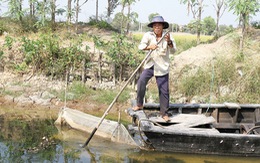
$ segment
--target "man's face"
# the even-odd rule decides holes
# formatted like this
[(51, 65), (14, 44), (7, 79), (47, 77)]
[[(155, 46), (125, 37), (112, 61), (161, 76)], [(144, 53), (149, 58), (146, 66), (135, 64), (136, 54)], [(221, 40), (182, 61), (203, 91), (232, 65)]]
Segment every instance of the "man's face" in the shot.
[(161, 23), (153, 23), (153, 30), (155, 34), (161, 34), (163, 31), (163, 24)]

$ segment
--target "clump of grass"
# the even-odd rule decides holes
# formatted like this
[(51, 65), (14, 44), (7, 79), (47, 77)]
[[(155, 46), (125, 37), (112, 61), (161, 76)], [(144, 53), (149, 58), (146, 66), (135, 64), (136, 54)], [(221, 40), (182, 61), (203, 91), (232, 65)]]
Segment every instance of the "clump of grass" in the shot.
[(65, 101), (65, 99), (67, 100), (82, 99), (87, 96), (91, 96), (94, 91), (94, 90), (88, 87), (86, 87), (83, 83), (78, 81), (75, 81), (71, 83), (67, 88), (68, 89), (63, 89), (65, 90), (61, 92), (57, 92), (53, 91), (52, 93), (57, 95), (62, 101)]
[(208, 91), (210, 87), (211, 75), (208, 71), (201, 68), (200, 68), (193, 74), (187, 73), (186, 75), (182, 76), (180, 80), (179, 81), (179, 86), (178, 84), (179, 91), (187, 97), (191, 98), (193, 96), (202, 94)]
[(23, 95), (23, 91), (11, 91), (3, 89), (0, 89), (1, 94), (8, 95), (9, 95), (13, 97), (18, 97), (22, 95)]
[(239, 97), (239, 101), (243, 102), (244, 103), (260, 103), (260, 97), (259, 99), (260, 89), (260, 66), (258, 65), (251, 65), (249, 64), (243, 68), (243, 73), (244, 75), (240, 77), (239, 82), (240, 87), (238, 95)]
[[(192, 73), (189, 71), (184, 72), (180, 77), (178, 81), (178, 89), (177, 91), (184, 95), (189, 99), (195, 96), (200, 96), (204, 97), (210, 94), (214, 94), (216, 98), (216, 102), (222, 102), (229, 101), (241, 103), (259, 103), (260, 101), (259, 97), (260, 91), (260, 65), (255, 65), (249, 64), (245, 62), (241, 65), (241, 63), (236, 62), (235, 58), (226, 59), (228, 58), (219, 58), (210, 65), (210, 64), (204, 68), (199, 68)], [(226, 93), (221, 92), (221, 88), (225, 88)], [(242, 68), (243, 74), (240, 73)], [(238, 63), (241, 67), (238, 68)]]
[[(116, 90), (97, 90), (93, 92), (92, 97), (93, 100), (99, 103), (105, 104), (109, 104), (112, 103), (112, 102), (117, 95), (120, 90), (118, 89)], [(123, 103), (127, 101), (130, 97), (130, 90), (126, 89), (120, 94), (120, 95), (117, 101), (118, 102)]]

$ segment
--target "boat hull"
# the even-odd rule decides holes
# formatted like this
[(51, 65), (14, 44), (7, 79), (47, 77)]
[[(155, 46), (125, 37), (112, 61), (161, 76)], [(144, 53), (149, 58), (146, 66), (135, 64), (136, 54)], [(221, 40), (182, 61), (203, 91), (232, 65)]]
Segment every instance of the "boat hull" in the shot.
[(144, 131), (145, 135), (152, 144), (155, 149), (161, 151), (167, 151), (185, 153), (209, 154), (222, 155), (246, 156), (260, 156), (260, 136), (250, 135), (224, 134), (199, 134), (193, 133), (195, 134), (185, 133), (168, 133), (148, 131)]

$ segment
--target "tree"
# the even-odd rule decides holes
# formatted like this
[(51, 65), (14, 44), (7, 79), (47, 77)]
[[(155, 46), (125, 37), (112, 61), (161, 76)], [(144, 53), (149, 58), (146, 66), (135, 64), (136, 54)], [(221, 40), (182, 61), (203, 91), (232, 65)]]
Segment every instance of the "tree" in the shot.
[(196, 26), (197, 36), (197, 44), (201, 43), (200, 42), (201, 24), (202, 26), (201, 22), (201, 18), (203, 9), (203, 0), (180, 0), (180, 3), (187, 4), (188, 15), (190, 11), (192, 12), (193, 16), (193, 17), (196, 21), (194, 22)]
[(121, 21), (120, 32), (122, 33), (123, 32), (123, 28), (124, 18), (125, 17), (124, 13), (124, 9), (126, 5), (127, 1), (128, 0), (121, 0), (120, 4), (122, 5), (121, 14)]
[(227, 26), (225, 25), (220, 25), (219, 28), (219, 34), (221, 35), (225, 35), (234, 31), (235, 30), (232, 25)]
[(68, 0), (67, 3), (67, 24), (70, 24), (71, 23), (72, 11), (72, 4), (71, 6), (72, 0)]
[(36, 9), (36, 16), (38, 19), (37, 23), (36, 21), (36, 25), (37, 27), (41, 27), (45, 26), (48, 18), (47, 17), (48, 13), (51, 13), (51, 9), (49, 1), (45, 0), (41, 2), (37, 2)]
[(242, 33), (240, 39), (240, 43), (239, 48), (241, 53), (243, 53), (244, 39), (247, 33), (247, 29), (249, 25), (249, 20), (251, 15), (255, 15), (259, 10), (260, 6), (260, 4), (259, 0), (228, 0), (229, 8), (229, 10), (233, 10), (235, 15), (236, 14), (239, 18), (239, 20), (242, 24), (241, 23)]
[[(124, 30), (123, 29), (125, 24), (126, 26), (126, 32), (128, 32), (130, 27), (130, 25), (129, 27), (130, 23), (132, 20), (131, 18), (137, 19), (135, 18), (139, 15), (135, 13), (131, 13), (131, 5), (135, 3), (137, 1), (135, 0), (121, 0), (120, 4), (122, 5), (121, 14), (121, 29), (120, 27), (121, 34)], [(125, 18), (124, 14), (124, 10), (127, 5), (128, 7), (126, 19)]]
[(225, 0), (215, 0), (215, 5), (213, 5), (215, 9), (217, 18), (216, 25), (216, 30), (215, 28), (216, 32), (216, 37), (218, 38), (220, 36), (219, 33), (219, 21), (227, 7), (227, 2), (226, 4)]
[(102, 66), (103, 52), (100, 51), (100, 50), (105, 44), (105, 42), (101, 40), (102, 39), (98, 36), (94, 36), (93, 39), (95, 47), (96, 48), (98, 49), (98, 73), (97, 78), (98, 76), (98, 82), (101, 83), (102, 83)]
[(76, 1), (75, 12), (76, 19), (75, 22), (75, 27), (77, 32), (78, 28), (78, 17), (80, 10), (81, 7), (87, 2), (89, 1), (87, 0), (85, 0), (80, 6), (79, 1), (80, 0), (74, 0), (75, 3)]
[(124, 14), (123, 16), (121, 12), (120, 12), (116, 14), (115, 15), (112, 22), (112, 26), (116, 29), (121, 30), (122, 26), (125, 26), (123, 25), (127, 23), (126, 22), (122, 22), (122, 18), (124, 20), (126, 20), (126, 16)]
[(35, 15), (35, 10), (36, 0), (29, 0), (30, 12), (30, 16), (32, 19)]
[(114, 10), (119, 4), (119, 0), (108, 0), (107, 15), (108, 19), (110, 17)]
[(51, 5), (50, 3), (51, 7), (51, 18), (52, 26), (52, 30), (54, 30), (55, 26), (55, 22), (56, 8), (56, 0), (51, 0)]
[(136, 65), (137, 61), (136, 49), (132, 47), (137, 47), (133, 41), (128, 41), (126, 35), (122, 34), (115, 34), (113, 37), (112, 41), (109, 42), (107, 48), (107, 55), (110, 60), (114, 63), (114, 70), (113, 74), (114, 78), (115, 79), (118, 73), (118, 78), (120, 83), (121, 83), (123, 79), (123, 75), (126, 74), (127, 68), (128, 70), (130, 66)]
[(24, 14), (22, 10), (22, 4), (23, 0), (10, 0), (9, 3), (7, 0), (5, 1), (8, 2), (8, 11), (7, 14), (9, 14), (13, 19), (21, 21), (19, 22), (22, 23), (22, 18)]
[(96, 19), (94, 20), (98, 21), (98, 4), (99, 4), (98, 0), (96, 0)]
[(154, 17), (159, 15), (159, 13), (153, 13), (149, 15), (148, 18), (149, 22), (151, 22), (153, 18)]
[(211, 35), (214, 31), (216, 27), (216, 24), (214, 18), (213, 18), (210, 16), (209, 16), (205, 18), (204, 17), (203, 22), (202, 29), (206, 35)]

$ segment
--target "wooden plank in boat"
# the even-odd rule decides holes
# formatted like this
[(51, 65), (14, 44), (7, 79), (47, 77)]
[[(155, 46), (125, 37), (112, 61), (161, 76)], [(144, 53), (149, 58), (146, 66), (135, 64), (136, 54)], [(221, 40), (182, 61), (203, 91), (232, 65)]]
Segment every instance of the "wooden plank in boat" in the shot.
[[(170, 132), (174, 133), (178, 132), (190, 134), (196, 133), (207, 134), (216, 134), (220, 133), (217, 129), (213, 128), (194, 128), (182, 127), (174, 125), (170, 125), (172, 126), (166, 126), (165, 129), (168, 130), (169, 134)], [(154, 130), (159, 132), (163, 132), (163, 130), (158, 127), (155, 129)]]
[[(215, 120), (212, 116), (208, 117), (202, 114), (197, 115), (193, 114), (177, 114), (169, 117), (171, 121), (167, 123), (170, 123), (175, 124), (175, 126), (192, 127), (193, 127), (206, 124), (211, 124), (216, 121)], [(166, 123), (163, 119), (164, 118), (158, 117), (150, 117), (149, 120), (160, 123)]]

